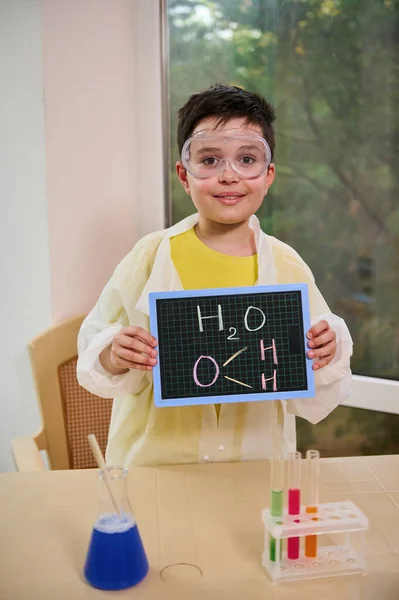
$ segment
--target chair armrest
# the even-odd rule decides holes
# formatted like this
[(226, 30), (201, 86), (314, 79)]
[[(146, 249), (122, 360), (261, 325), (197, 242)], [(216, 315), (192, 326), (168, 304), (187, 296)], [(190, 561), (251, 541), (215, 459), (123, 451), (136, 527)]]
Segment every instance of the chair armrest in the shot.
[(34, 471), (41, 471), (46, 470), (44, 462), (33, 437), (28, 436), (24, 437), (13, 438), (11, 441), (12, 452), (17, 470), (21, 472)]

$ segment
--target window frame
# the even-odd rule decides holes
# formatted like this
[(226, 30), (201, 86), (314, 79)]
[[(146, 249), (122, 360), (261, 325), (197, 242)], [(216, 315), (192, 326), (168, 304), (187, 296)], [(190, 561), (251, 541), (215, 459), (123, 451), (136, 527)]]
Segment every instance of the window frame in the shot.
[(136, 177), (134, 202), (137, 240), (154, 231), (164, 229), (169, 220), (167, 213), (168, 208), (166, 188), (167, 183), (165, 170), (168, 163), (168, 133), (165, 128), (167, 107), (163, 103), (167, 75), (163, 75), (164, 71), (161, 59), (167, 54), (162, 48), (164, 41), (162, 33), (162, 8), (159, 0), (136, 0), (133, 4), (133, 33), (134, 37), (133, 62), (132, 67), (134, 75), (133, 106), (134, 139), (132, 141), (136, 158), (135, 171)]

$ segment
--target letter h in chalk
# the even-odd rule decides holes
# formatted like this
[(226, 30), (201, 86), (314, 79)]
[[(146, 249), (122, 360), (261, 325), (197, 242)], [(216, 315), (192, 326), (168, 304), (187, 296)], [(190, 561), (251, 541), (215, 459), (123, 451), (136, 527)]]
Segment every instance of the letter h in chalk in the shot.
[(220, 304), (218, 306), (218, 314), (216, 315), (204, 316), (201, 315), (201, 311), (200, 306), (197, 305), (197, 309), (199, 328), (200, 332), (204, 332), (202, 321), (204, 319), (214, 319), (214, 318), (218, 319), (219, 323), (219, 331), (222, 331), (224, 328), (223, 321), (222, 308)]
[[(274, 339), (272, 339), (272, 345), (265, 348), (264, 345), (263, 339), (261, 339), (260, 342), (261, 360), (265, 360), (265, 350), (272, 350), (273, 356), (273, 362), (276, 366), (278, 363), (276, 348)], [(275, 368), (273, 371), (273, 376), (267, 379), (263, 373), (261, 377), (262, 385), (262, 389), (266, 391), (266, 381), (273, 381), (273, 391), (277, 391), (276, 370)]]

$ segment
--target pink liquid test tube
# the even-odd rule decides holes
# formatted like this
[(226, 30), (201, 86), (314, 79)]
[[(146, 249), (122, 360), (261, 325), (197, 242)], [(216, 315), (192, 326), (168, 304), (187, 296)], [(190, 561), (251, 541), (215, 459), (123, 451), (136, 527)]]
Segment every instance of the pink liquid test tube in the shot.
[[(302, 456), (300, 452), (294, 452), (289, 454), (288, 459), (288, 514), (294, 516), (300, 515), (300, 494), (301, 472), (301, 462)], [(288, 559), (295, 560), (299, 558), (300, 548), (300, 537), (293, 537), (287, 539), (287, 555)], [(299, 522), (299, 519), (295, 519), (296, 522)]]

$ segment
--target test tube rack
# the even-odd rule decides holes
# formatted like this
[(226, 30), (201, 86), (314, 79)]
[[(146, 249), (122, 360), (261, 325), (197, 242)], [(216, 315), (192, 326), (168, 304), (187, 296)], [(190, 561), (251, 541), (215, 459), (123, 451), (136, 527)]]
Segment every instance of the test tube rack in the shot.
[[(366, 569), (365, 558), (365, 533), (369, 526), (368, 518), (353, 502), (349, 501), (319, 504), (317, 514), (307, 514), (305, 506), (301, 506), (300, 516), (290, 516), (285, 508), (281, 517), (272, 517), (270, 509), (263, 509), (262, 518), (265, 528), (265, 547), (262, 559), (262, 564), (274, 584), (302, 580), (365, 573)], [(316, 558), (307, 558), (302, 550), (299, 558), (294, 560), (288, 559), (286, 551), (281, 552), (283, 540), (292, 537), (304, 538), (308, 535), (318, 535), (318, 546)], [(323, 538), (325, 534), (343, 534), (344, 544), (339, 544), (322, 546)], [(276, 546), (275, 561), (270, 560), (269, 538), (274, 537)], [(360, 537), (360, 546), (355, 549), (352, 542), (352, 534), (357, 533)]]

